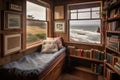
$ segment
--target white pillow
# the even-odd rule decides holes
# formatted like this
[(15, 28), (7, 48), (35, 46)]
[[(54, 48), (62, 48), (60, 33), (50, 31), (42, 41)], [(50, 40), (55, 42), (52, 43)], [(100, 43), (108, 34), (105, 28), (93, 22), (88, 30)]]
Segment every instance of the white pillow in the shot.
[(57, 52), (58, 50), (57, 41), (55, 40), (44, 40), (42, 43), (42, 48), (41, 52), (45, 53), (45, 52), (49, 53), (50, 52)]

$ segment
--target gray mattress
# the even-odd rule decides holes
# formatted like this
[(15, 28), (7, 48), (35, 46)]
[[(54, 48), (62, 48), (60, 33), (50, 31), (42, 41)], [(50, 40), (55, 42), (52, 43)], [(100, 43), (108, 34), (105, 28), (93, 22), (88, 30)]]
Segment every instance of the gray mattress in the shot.
[(13, 79), (20, 80), (29, 80), (27, 79), (32, 80), (38, 80), (38, 76), (51, 64), (53, 60), (65, 51), (65, 47), (63, 47), (63, 48), (58, 51), (59, 52), (51, 53), (44, 53), (36, 52), (32, 54), (26, 56), (22, 58), (17, 61), (12, 62), (3, 66), (0, 70), (0, 75), (1, 75), (0, 77), (5, 80), (15, 80)]

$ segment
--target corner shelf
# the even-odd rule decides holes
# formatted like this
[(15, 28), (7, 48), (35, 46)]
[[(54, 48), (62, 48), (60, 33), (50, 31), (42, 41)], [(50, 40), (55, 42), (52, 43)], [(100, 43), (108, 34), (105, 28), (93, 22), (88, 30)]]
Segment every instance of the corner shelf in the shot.
[(120, 4), (120, 1), (117, 2), (111, 5), (110, 6), (108, 9), (109, 10), (111, 10), (115, 8), (118, 8)]
[(120, 54), (120, 52), (115, 50), (111, 48), (106, 46), (106, 48), (118, 54)]
[(116, 35), (120, 34), (120, 31), (105, 31), (109, 34), (118, 34)]
[(120, 20), (120, 15), (119, 15), (115, 17), (108, 18), (107, 21), (110, 22), (118, 20)]
[(78, 70), (90, 73), (96, 75), (100, 75), (98, 73), (94, 72), (89, 68), (83, 67), (75, 67), (76, 70)]
[(94, 62), (103, 63), (104, 63), (104, 61), (95, 59), (92, 59), (84, 57), (77, 56), (73, 55), (70, 55), (70, 57), (81, 59), (82, 59)]
[(105, 64), (114, 71), (119, 75), (120, 75), (120, 71), (116, 69), (111, 65), (108, 63)]

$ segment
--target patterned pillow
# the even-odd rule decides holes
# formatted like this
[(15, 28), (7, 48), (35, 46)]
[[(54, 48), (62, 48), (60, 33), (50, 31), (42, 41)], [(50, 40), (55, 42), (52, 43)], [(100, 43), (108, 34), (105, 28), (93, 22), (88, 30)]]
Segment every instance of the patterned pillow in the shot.
[(58, 51), (58, 48), (56, 40), (44, 40), (42, 44), (42, 48), (41, 52), (45, 53), (46, 52), (54, 52)]
[(57, 37), (53, 38), (52, 37), (48, 37), (47, 40), (56, 40), (57, 42), (58, 48), (61, 49), (63, 47), (61, 39), (61, 37)]

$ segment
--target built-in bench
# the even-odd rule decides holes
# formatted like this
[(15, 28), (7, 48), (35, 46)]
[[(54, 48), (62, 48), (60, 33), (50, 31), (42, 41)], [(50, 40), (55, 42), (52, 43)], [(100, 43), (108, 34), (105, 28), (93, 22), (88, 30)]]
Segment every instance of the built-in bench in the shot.
[(24, 57), (18, 60), (5, 65), (0, 69), (0, 80), (56, 80), (60, 74), (61, 73), (64, 62), (65, 56), (66, 56), (65, 52), (66, 48), (64, 47), (62, 48), (58, 51), (54, 53), (45, 53), (35, 52)]

